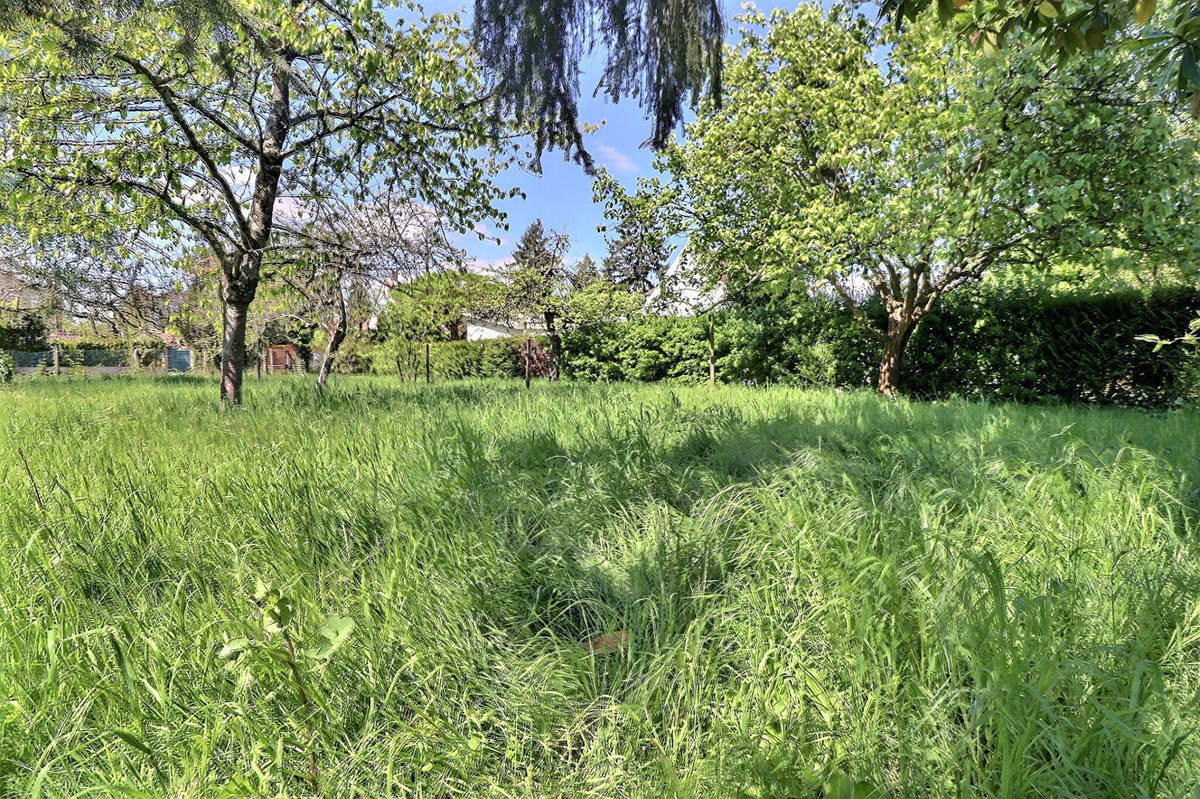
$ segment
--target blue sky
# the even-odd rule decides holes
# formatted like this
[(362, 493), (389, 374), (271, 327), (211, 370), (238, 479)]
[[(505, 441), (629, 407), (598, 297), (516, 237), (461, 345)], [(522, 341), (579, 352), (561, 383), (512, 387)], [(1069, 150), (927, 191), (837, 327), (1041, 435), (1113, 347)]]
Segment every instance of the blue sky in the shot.
[[(500, 230), (494, 220), (480, 228), (493, 239), (481, 242), (474, 236), (465, 237), (458, 243), (477, 261), (496, 264), (509, 255), (522, 232), (538, 217), (551, 229), (569, 235), (571, 242), (569, 258), (576, 259), (588, 254), (600, 262), (607, 250), (603, 235), (596, 229), (605, 223), (602, 206), (592, 203), (592, 181), (579, 165), (564, 160), (559, 150), (543, 154), (541, 175), (520, 171), (510, 171), (501, 178), (501, 186), (517, 185), (526, 193), (526, 199), (516, 198), (503, 203), (502, 208), (508, 215), (509, 231)], [(599, 71), (585, 68), (581, 82), (580, 112), (582, 121), (604, 125), (586, 138), (588, 148), (595, 160), (629, 188), (639, 176), (652, 174), (653, 151), (640, 145), (651, 133), (651, 125), (635, 99), (627, 99), (618, 104), (592, 97)], [(737, 23), (732, 20), (742, 12), (742, 3), (725, 1), (728, 40), (737, 41)], [(462, 9), (458, 3), (430, 0), (425, 5), (429, 11), (452, 11)], [(757, 5), (764, 12), (776, 7), (795, 8), (797, 0), (790, 3), (775, 3), (764, 0)], [(470, 25), (471, 9), (460, 11), (465, 24)], [(602, 63), (602, 53), (597, 53), (596, 64)]]

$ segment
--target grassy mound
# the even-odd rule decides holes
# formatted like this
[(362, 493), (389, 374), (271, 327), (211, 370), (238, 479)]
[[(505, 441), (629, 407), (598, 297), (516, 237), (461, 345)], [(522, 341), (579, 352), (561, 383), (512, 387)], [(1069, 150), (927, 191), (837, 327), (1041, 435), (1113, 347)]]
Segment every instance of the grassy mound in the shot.
[(872, 395), (730, 388), (485, 384), (425, 387), (347, 378), (323, 396), (288, 378), (250, 384), (247, 408), (221, 412), (208, 380), (26, 380), (0, 397), (0, 796), (336, 797), (1187, 797), (1200, 779), (1200, 642), (1200, 414), (881, 401)]

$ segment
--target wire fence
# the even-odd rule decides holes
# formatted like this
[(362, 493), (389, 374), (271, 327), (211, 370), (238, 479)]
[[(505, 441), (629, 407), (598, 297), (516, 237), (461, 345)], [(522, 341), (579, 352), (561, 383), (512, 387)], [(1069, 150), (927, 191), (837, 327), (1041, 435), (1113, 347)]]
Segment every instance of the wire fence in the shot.
[(60, 371), (67, 371), (72, 368), (101, 369), (107, 372), (130, 371), (137, 369), (163, 369), (174, 372), (184, 372), (192, 370), (195, 364), (191, 349), (169, 348), (154, 354), (134, 353), (127, 349), (74, 349), (60, 348), (56, 353), (54, 349), (32, 351), (18, 350), (6, 350), (7, 354), (12, 357), (15, 367), (20, 370), (36, 370), (53, 371), (56, 367)]
[(36, 368), (40, 366), (51, 366), (53, 353), (49, 350), (41, 351), (32, 351), (6, 350), (7, 354), (13, 358), (15, 367), (20, 368)]

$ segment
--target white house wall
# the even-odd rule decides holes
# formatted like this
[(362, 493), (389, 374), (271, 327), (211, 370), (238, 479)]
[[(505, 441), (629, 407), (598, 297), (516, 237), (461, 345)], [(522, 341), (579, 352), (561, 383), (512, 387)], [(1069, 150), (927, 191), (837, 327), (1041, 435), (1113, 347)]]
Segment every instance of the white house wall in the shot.
[[(513, 337), (526, 335), (526, 330), (520, 327), (514, 327), (502, 323), (478, 321), (468, 321), (466, 335), (467, 341), (478, 341)], [(532, 335), (543, 335), (546, 331), (541, 327), (529, 326), (528, 333)]]

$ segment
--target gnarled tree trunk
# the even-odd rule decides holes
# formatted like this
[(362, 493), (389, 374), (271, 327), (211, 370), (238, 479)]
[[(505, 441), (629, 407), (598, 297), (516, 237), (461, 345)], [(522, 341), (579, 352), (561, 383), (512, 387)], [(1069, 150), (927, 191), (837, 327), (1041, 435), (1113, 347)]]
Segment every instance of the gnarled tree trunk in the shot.
[(916, 325), (916, 319), (899, 319), (889, 316), (887, 331), (884, 341), (884, 348), (879, 371), (877, 387), (878, 392), (886, 396), (891, 396), (898, 390), (904, 354), (909, 340)]
[(346, 329), (343, 323), (332, 334), (328, 343), (319, 368), (316, 385), (319, 390), (324, 388), (338, 352), (346, 336)]

